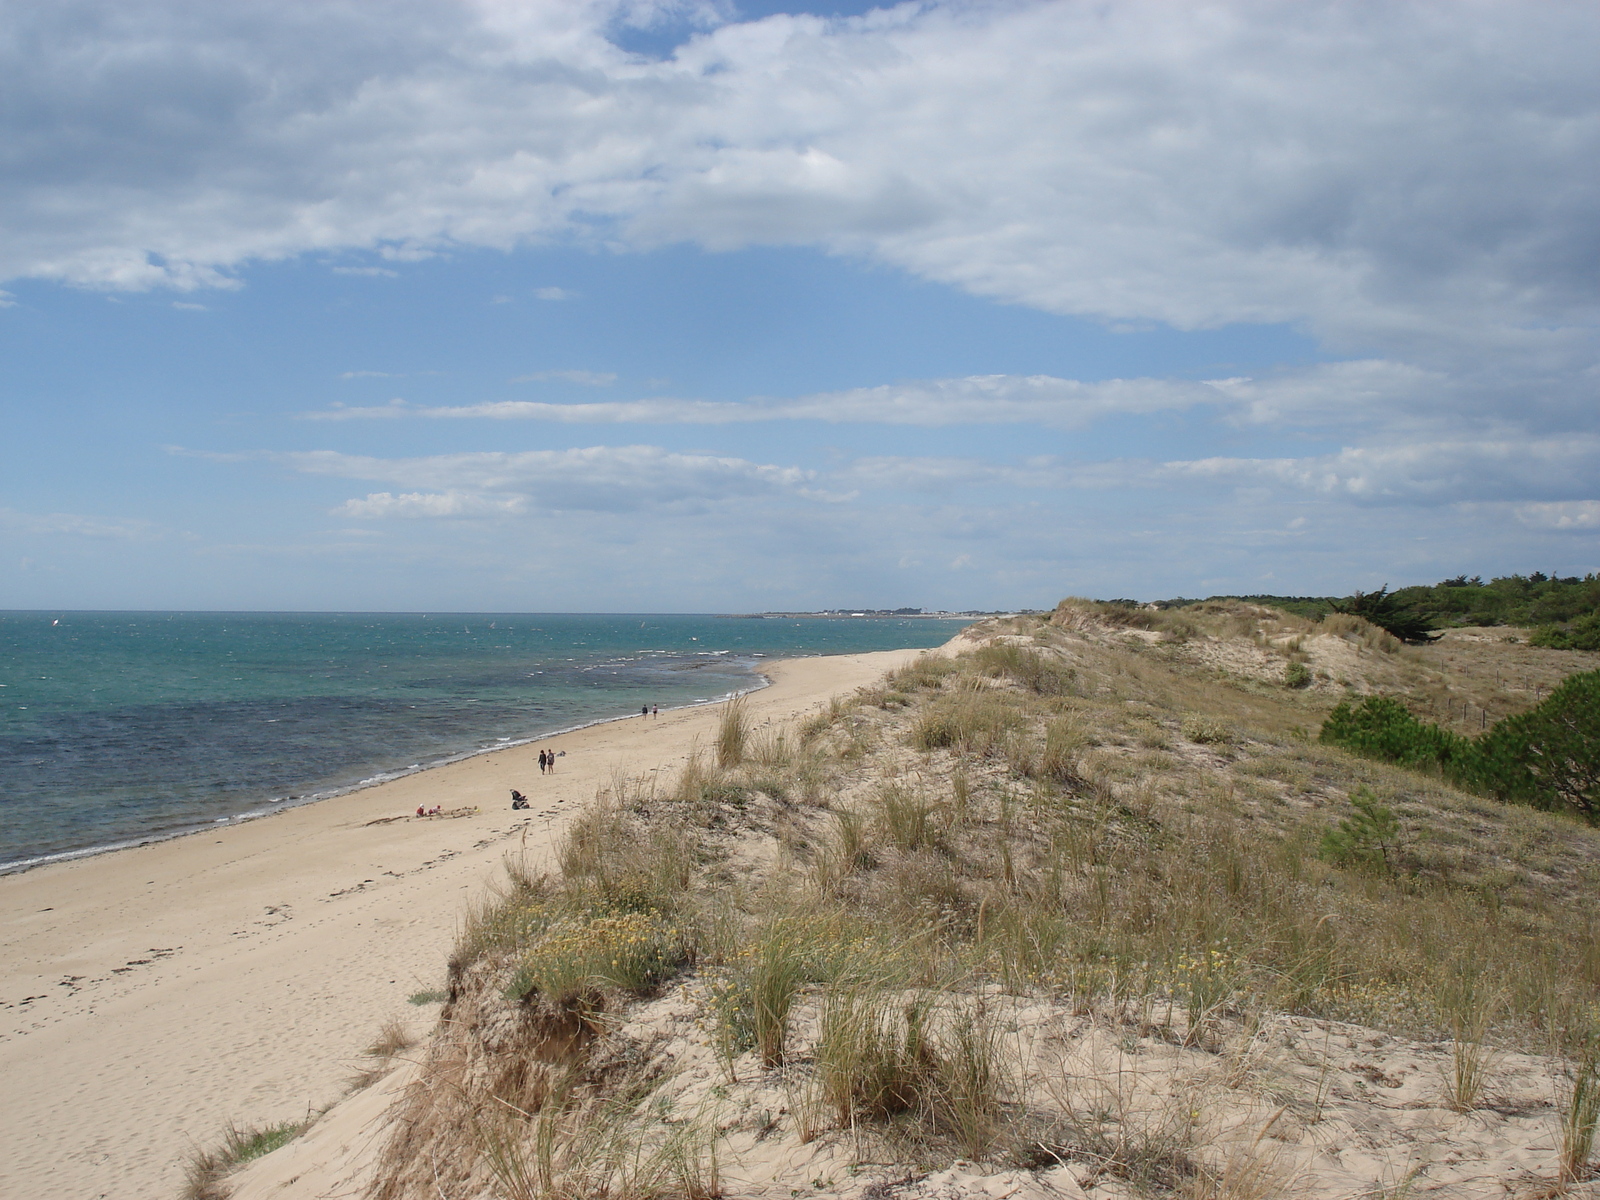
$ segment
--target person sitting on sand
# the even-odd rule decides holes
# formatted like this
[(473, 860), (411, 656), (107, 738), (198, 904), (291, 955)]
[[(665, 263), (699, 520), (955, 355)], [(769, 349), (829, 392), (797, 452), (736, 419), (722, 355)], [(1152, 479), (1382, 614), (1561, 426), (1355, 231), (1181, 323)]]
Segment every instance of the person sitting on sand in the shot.
[(423, 817), (427, 815), (424, 806), (419, 804), (416, 811), (416, 816)]
[(530, 807), (530, 803), (526, 796), (516, 789), (512, 789), (511, 793), (512, 801), (511, 806), (513, 810), (526, 809)]

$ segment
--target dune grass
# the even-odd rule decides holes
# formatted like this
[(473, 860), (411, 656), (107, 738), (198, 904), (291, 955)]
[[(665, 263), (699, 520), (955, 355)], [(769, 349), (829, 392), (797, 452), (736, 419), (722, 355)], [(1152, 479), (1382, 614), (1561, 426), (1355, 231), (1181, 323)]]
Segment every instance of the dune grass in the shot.
[[(1496, 1055), (1508, 1047), (1575, 1054), (1560, 1143), (1567, 1175), (1588, 1169), (1596, 1124), (1594, 989), (1600, 986), (1600, 833), (1556, 814), (1508, 808), (1315, 741), (1315, 727), (1338, 699), (1327, 680), (1285, 688), (1284, 666), (1320, 635), (1373, 678), (1425, 677), (1428, 653), (1390, 645), (1368, 629), (1213, 603), (1177, 616), (1068, 602), (1048, 617), (1013, 620), (970, 655), (922, 658), (856, 698), (837, 700), (797, 730), (753, 733), (741, 701), (726, 706), (710, 761), (694, 753), (676, 784), (657, 795), (619, 779), (569, 828), (552, 878), (518, 872), (467, 921), (452, 962), (444, 1039), (432, 1053), (432, 1128), (463, 1156), (457, 1184), (492, 1179), (510, 1196), (689, 1197), (709, 1187), (712, 1136), (675, 1142), (638, 1097), (663, 1094), (661, 1079), (611, 1058), (626, 1005), (684, 984), (709, 997), (709, 1029), (730, 1080), (780, 1076), (798, 1140), (875, 1131), (881, 1161), (1088, 1162), (1147, 1191), (1246, 1200), (1282, 1189), (1266, 1129), (1214, 1151), (1199, 1134), (1200, 1100), (1131, 1116), (1120, 1083), (1099, 1095), (1030, 1092), (1001, 1014), (1024, 1002), (1089, 1016), (1168, 1044), (1236, 1056), (1235, 1084), (1250, 1076), (1249, 1055), (1224, 1037), (1280, 1014), (1348, 1022), (1451, 1044), (1443, 1104), (1468, 1112), (1492, 1093)], [(424, 1194), (411, 1166), (425, 1155), (414, 1131), (394, 1146), (381, 1200)], [(608, 1150), (568, 1162), (571, 1143), (628, 1148), (639, 1174)], [(625, 1075), (637, 1101), (627, 1115), (605, 1106)], [(475, 1021), (501, 1041), (472, 1041)]]
[(308, 1121), (280, 1123), (264, 1127), (240, 1126), (231, 1122), (226, 1126), (219, 1146), (209, 1149), (197, 1149), (191, 1156), (186, 1166), (186, 1181), (182, 1195), (185, 1200), (225, 1200), (230, 1193), (226, 1183), (227, 1177), (242, 1166), (275, 1150), (297, 1137), (306, 1128)]

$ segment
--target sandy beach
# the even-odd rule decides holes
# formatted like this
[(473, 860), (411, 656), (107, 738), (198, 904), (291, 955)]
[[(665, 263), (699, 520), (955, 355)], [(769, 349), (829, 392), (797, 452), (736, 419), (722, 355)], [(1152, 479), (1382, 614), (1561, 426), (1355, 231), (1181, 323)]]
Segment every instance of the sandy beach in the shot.
[[(410, 994), (440, 986), (459, 915), (496, 875), (507, 852), (545, 858), (568, 818), (619, 772), (670, 776), (714, 731), (721, 706), (709, 705), (596, 726), (549, 742), (565, 753), (554, 776), (540, 777), (536, 744), (488, 754), (243, 824), (0, 878), (0, 1079), (0, 1195), (19, 1200), (172, 1197), (182, 1185), (184, 1161), (195, 1145), (213, 1145), (229, 1120), (256, 1125), (298, 1119), (339, 1099), (383, 1022), (398, 1016), (420, 1033), (437, 1010), (408, 1004)], [(777, 662), (767, 669), (773, 685), (748, 698), (754, 724), (791, 720), (923, 653), (907, 650)], [(456, 818), (417, 819), (417, 805), (479, 811)], [(513, 786), (533, 800), (529, 813), (509, 810)]]

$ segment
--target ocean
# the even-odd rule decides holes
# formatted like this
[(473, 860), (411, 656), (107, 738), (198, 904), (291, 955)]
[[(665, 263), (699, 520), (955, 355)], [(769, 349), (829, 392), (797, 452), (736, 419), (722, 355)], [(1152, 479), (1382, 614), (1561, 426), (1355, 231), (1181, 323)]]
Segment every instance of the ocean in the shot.
[(446, 761), (637, 713), (643, 704), (675, 707), (712, 701), (759, 686), (762, 659), (935, 646), (949, 639), (965, 621), (909, 618), (725, 618), (691, 615), (139, 613), (0, 613), (0, 872), (176, 835), (330, 796)]

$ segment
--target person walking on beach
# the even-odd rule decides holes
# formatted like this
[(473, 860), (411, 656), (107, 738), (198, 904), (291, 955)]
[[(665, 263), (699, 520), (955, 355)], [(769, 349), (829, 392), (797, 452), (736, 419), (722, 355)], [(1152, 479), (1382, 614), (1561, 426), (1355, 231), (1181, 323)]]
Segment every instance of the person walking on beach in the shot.
[(552, 749), (547, 753), (547, 764), (549, 773), (554, 773), (556, 762), (556, 752)]
[(643, 705), (641, 708), (641, 717), (646, 719), (649, 715), (649, 705)]
[(538, 765), (542, 776), (546, 773), (547, 761), (547, 755), (545, 750), (541, 749), (538, 758)]
[(659, 709), (658, 705), (651, 705), (651, 714), (653, 718), (658, 718), (659, 714)]

